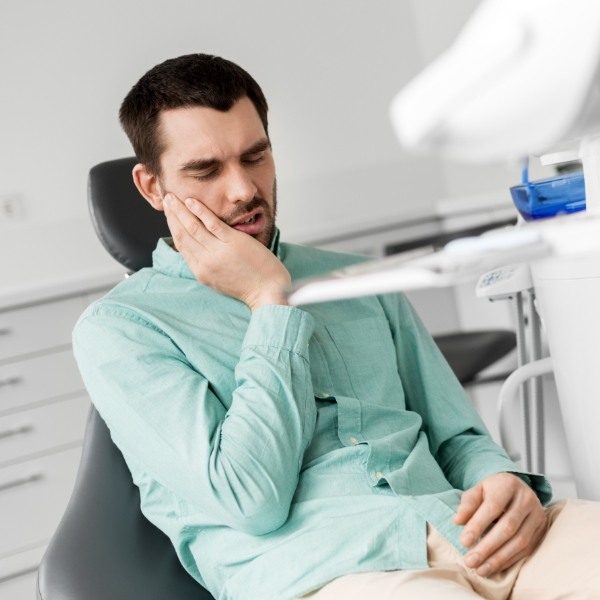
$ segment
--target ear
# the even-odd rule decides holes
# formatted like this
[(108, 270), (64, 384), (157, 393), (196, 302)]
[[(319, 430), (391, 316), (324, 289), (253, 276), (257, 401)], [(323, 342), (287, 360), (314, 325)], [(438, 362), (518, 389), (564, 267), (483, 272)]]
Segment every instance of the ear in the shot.
[(132, 170), (132, 176), (135, 184), (140, 193), (152, 206), (155, 210), (163, 211), (163, 192), (157, 175), (151, 174), (143, 163), (137, 163)]

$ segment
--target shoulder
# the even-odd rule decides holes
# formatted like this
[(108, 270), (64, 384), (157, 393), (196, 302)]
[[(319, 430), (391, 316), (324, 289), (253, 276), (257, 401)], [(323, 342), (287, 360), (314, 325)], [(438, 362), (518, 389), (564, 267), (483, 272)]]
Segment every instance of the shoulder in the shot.
[(118, 284), (103, 296), (87, 306), (75, 325), (73, 332), (73, 340), (78, 341), (86, 337), (99, 338), (109, 334), (114, 329), (123, 332), (131, 325), (141, 325), (145, 327), (157, 328), (153, 325), (150, 311), (144, 309), (148, 303), (146, 292), (151, 274), (141, 271), (129, 277)]
[(164, 313), (169, 311), (169, 307), (177, 307), (181, 301), (192, 293), (194, 297), (202, 296), (203, 288), (194, 280), (174, 277), (151, 268), (145, 268), (128, 277), (118, 284), (102, 297), (88, 306), (79, 319), (78, 325), (83, 321), (92, 319), (107, 322), (114, 321), (118, 322), (127, 321), (147, 325), (156, 329), (162, 329), (162, 317)]

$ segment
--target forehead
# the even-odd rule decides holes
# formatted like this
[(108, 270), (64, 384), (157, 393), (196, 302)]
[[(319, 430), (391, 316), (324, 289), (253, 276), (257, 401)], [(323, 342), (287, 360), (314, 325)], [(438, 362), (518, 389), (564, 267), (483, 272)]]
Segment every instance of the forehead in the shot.
[(231, 154), (239, 154), (258, 140), (267, 136), (255, 106), (247, 97), (243, 97), (234, 104), (230, 110), (225, 112), (206, 107), (187, 107), (163, 111), (159, 118), (159, 134), (163, 147), (162, 159), (187, 160), (195, 158), (225, 158)]

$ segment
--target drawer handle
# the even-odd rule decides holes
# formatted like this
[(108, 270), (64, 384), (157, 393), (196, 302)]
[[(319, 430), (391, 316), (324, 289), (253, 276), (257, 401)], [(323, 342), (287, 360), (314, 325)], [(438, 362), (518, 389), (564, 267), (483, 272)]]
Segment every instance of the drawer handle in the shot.
[(30, 483), (34, 483), (43, 479), (43, 473), (34, 473), (34, 474), (3, 483), (0, 483), (0, 492), (9, 489), (24, 486)]
[(18, 385), (22, 380), (22, 378), (18, 376), (13, 376), (5, 379), (0, 379), (0, 388)]
[(3, 439), (15, 436), (26, 434), (33, 430), (33, 426), (29, 425), (25, 425), (11, 429), (9, 429), (4, 431), (0, 431), (0, 440)]

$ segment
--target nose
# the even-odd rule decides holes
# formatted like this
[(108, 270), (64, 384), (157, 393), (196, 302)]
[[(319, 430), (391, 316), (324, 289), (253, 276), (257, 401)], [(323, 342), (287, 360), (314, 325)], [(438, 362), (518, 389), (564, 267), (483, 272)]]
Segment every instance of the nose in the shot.
[(236, 165), (229, 168), (224, 179), (224, 196), (227, 202), (234, 203), (243, 202), (247, 202), (253, 199), (257, 192), (257, 188), (249, 173), (244, 169), (243, 165)]

